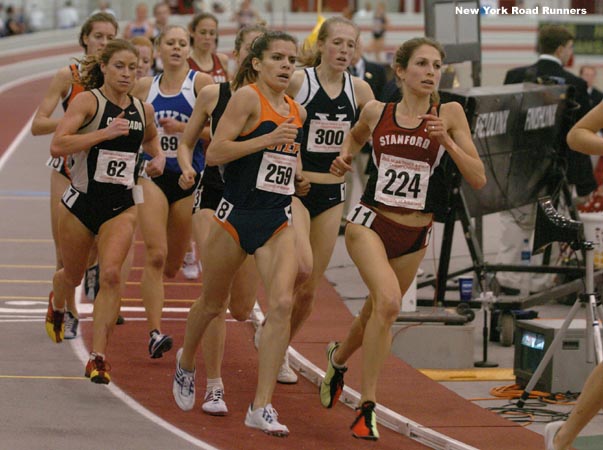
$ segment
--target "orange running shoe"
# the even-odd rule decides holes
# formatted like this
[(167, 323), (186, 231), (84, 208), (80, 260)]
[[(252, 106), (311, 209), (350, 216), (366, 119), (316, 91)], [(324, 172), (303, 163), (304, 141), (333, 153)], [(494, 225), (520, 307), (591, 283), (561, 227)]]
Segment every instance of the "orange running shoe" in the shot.
[(111, 368), (110, 364), (104, 359), (104, 357), (93, 352), (91, 354), (85, 369), (85, 376), (95, 383), (100, 384), (109, 384), (111, 379), (109, 372)]
[(62, 342), (64, 338), (64, 319), (65, 311), (58, 311), (54, 310), (53, 305), (54, 294), (52, 290), (49, 295), (49, 299), (47, 312), (45, 322), (45, 328), (48, 335), (53, 342), (58, 343)]
[(351, 427), (353, 436), (358, 439), (375, 440), (379, 440), (379, 433), (377, 427), (376, 415), (374, 411), (376, 404), (371, 401), (366, 401), (358, 408), (356, 408), (357, 416)]

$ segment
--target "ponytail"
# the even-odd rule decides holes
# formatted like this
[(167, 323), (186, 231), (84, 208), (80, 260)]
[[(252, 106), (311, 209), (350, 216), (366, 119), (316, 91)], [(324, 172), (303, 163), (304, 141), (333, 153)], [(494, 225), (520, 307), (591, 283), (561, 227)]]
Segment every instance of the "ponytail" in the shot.
[(232, 86), (234, 91), (245, 85), (257, 81), (257, 72), (253, 67), (253, 59), (256, 58), (261, 60), (263, 58), (263, 54), (269, 47), (273, 41), (288, 41), (297, 45), (297, 40), (292, 36), (286, 33), (278, 31), (267, 31), (257, 37), (251, 44), (249, 53), (239, 67), (233, 78)]

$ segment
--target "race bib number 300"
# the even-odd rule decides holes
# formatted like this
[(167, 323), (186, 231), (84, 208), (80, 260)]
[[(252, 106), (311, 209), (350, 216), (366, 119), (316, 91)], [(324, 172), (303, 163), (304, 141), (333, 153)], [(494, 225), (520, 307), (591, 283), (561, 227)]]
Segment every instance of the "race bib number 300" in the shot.
[(117, 151), (100, 149), (98, 154), (96, 170), (94, 176), (95, 181), (103, 183), (118, 184), (130, 187), (134, 186), (134, 174), (136, 162), (136, 153), (128, 153)]
[(266, 191), (284, 195), (291, 195), (295, 192), (294, 181), (295, 170), (298, 159), (294, 156), (283, 155), (269, 152), (264, 152), (256, 181), (256, 188)]
[(307, 151), (321, 153), (330, 153), (339, 152), (344, 139), (350, 130), (350, 121), (340, 121), (320, 120), (314, 119), (310, 121), (307, 145)]
[(411, 209), (420, 210), (424, 209), (427, 193), (430, 171), (430, 165), (426, 162), (407, 159), (385, 154), (382, 154), (380, 160), (377, 183), (375, 194), (375, 200), (386, 205)]

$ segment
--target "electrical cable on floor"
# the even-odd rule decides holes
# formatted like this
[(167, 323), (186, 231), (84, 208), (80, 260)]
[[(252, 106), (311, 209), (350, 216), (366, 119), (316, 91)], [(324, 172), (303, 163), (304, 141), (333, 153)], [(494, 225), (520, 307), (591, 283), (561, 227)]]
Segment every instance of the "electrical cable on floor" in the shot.
[[(525, 403), (524, 407), (520, 408), (512, 401), (505, 405), (497, 407), (488, 407), (487, 409), (500, 415), (506, 419), (525, 426), (535, 423), (547, 423), (552, 421), (563, 420), (567, 419), (569, 413), (567, 413), (546, 409), (550, 405), (562, 405), (567, 406), (574, 405), (577, 398), (578, 394), (569, 392), (565, 393), (551, 393), (539, 391), (531, 391), (529, 398)], [(499, 399), (506, 399), (511, 400), (520, 398), (524, 391), (519, 384), (504, 386), (494, 387), (489, 391), (493, 398), (487, 399), (471, 399), (474, 401), (481, 401)]]
[[(570, 392), (562, 393), (552, 393), (540, 391), (531, 391), (529, 398), (532, 399), (536, 399), (550, 404), (573, 405), (579, 394)], [(512, 384), (514, 385), (500, 386), (491, 388), (490, 394), (497, 398), (514, 399), (520, 399), (524, 391), (522, 387), (517, 384)]]
[(546, 403), (538, 400), (529, 400), (525, 402), (524, 407), (520, 408), (514, 403), (509, 403), (500, 407), (491, 407), (486, 409), (498, 414), (504, 418), (513, 422), (527, 426), (536, 423), (547, 423), (560, 420), (566, 420), (570, 413), (567, 413), (546, 409)]

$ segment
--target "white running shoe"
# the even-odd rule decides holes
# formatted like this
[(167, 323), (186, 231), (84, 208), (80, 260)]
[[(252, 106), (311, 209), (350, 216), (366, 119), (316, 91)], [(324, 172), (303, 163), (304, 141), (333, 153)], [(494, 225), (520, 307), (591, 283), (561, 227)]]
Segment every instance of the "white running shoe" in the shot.
[(279, 370), (277, 377), (277, 382), (284, 384), (296, 384), (298, 381), (298, 376), (289, 365), (288, 356), (288, 352), (286, 351), (284, 358)]
[(100, 265), (96, 264), (86, 269), (84, 276), (84, 281), (85, 293), (87, 300), (94, 301), (100, 289), (100, 285), (99, 276), (100, 278), (99, 270), (99, 266)]
[(64, 339), (73, 339), (77, 337), (77, 333), (78, 329), (79, 321), (70, 311), (66, 311), (64, 318)]
[(252, 410), (250, 405), (247, 412), (245, 420), (245, 425), (251, 428), (256, 428), (261, 430), (267, 434), (278, 437), (286, 437), (290, 434), (288, 429), (285, 425), (278, 423), (278, 414), (271, 404), (268, 404), (262, 408), (262, 407)]
[(224, 400), (224, 392), (223, 387), (214, 386), (211, 390), (207, 390), (202, 409), (207, 414), (214, 416), (224, 416), (228, 414), (228, 409), (226, 404)]
[(176, 357), (177, 363), (176, 371), (173, 382), (173, 395), (176, 402), (180, 409), (187, 411), (191, 410), (194, 406), (195, 402), (195, 371), (191, 372), (185, 370), (181, 368), (179, 362), (183, 350), (182, 348), (178, 350)]
[(186, 253), (183, 262), (182, 271), (186, 279), (191, 280), (198, 279), (200, 271), (200, 267), (196, 260), (196, 256), (195, 252), (194, 247), (191, 247), (191, 251)]
[(545, 450), (555, 450), (554, 445), (554, 439), (557, 433), (564, 423), (564, 421), (554, 421), (556, 422), (551, 422), (546, 425), (544, 431)]

